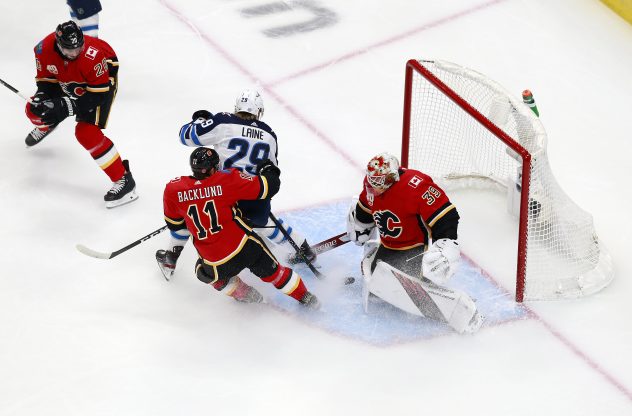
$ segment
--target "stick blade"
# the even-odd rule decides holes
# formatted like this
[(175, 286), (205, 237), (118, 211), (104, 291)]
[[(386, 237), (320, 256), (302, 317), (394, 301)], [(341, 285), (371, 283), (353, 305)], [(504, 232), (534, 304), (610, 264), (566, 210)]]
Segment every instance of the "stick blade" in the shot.
[(109, 259), (112, 257), (112, 253), (105, 253), (96, 251), (89, 248), (81, 244), (77, 244), (76, 249), (83, 254), (94, 258), (105, 259)]

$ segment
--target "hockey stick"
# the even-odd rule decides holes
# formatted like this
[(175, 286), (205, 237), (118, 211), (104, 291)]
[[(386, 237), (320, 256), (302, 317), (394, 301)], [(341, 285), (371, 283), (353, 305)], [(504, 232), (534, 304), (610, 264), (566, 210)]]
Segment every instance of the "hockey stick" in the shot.
[(318, 278), (322, 279), (324, 276), (315, 268), (311, 262), (301, 250), (297, 244), (289, 234), (285, 228), (272, 212), (270, 212), (269, 217), (295, 250), (298, 256), (300, 256), (310, 269)]
[(346, 233), (341, 233), (341, 234), (331, 237), (328, 239), (311, 246), (312, 251), (318, 255), (338, 247), (347, 243), (350, 241)]
[(117, 256), (122, 253), (161, 233), (162, 232), (167, 229), (166, 225), (139, 239), (124, 247), (118, 250), (111, 252), (99, 252), (91, 249), (81, 244), (77, 244), (76, 247), (78, 251), (88, 256), (101, 259), (110, 259)]
[[(289, 242), (295, 250), (296, 252), (303, 260), (316, 277), (322, 280), (325, 276), (317, 270), (307, 258), (293, 239), (272, 212), (270, 212), (270, 218), (279, 229), (283, 235)], [(317, 244), (312, 247), (317, 249), (316, 253), (322, 253), (344, 244), (349, 241), (344, 241), (344, 234), (340, 234)], [(346, 277), (344, 281), (345, 286), (355, 282), (355, 278), (351, 277)]]
[(18, 91), (18, 90), (6, 82), (4, 80), (0, 79), (0, 83), (19, 96), (25, 100), (29, 102), (31, 102), (31, 100)]

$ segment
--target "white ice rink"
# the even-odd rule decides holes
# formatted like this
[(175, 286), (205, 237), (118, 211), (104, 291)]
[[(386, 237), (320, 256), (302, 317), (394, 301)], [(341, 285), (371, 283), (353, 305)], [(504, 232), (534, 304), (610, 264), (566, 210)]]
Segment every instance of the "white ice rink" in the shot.
[[(103, 0), (100, 36), (114, 47), (120, 60), (120, 89), (106, 133), (130, 162), (141, 199), (112, 211), (104, 209), (102, 197), (111, 184), (73, 137), (74, 123), (67, 121), (39, 146), (26, 150), (23, 139), (32, 127), (24, 115), (24, 101), (0, 87), (0, 230), (0, 415), (188, 415), (632, 415), (632, 262), (628, 261), (631, 242), (632, 27), (597, 0), (389, 0), (310, 0), (291, 2), (268, 0)], [(162, 191), (168, 179), (187, 173), (189, 149), (180, 144), (176, 133), (194, 110), (231, 111), (236, 94), (247, 86), (259, 86), (267, 104), (264, 119), (278, 132), (283, 185), (272, 206), (280, 213), (348, 198), (359, 193), (365, 162), (380, 151), (400, 152), (404, 68), (407, 58), (446, 59), (482, 72), (519, 96), (525, 87), (533, 90), (549, 140), (549, 156), (555, 177), (578, 205), (593, 214), (597, 232), (612, 254), (616, 269), (615, 281), (598, 295), (576, 301), (529, 302), (529, 318), (484, 327), (474, 336), (445, 335), (379, 347), (307, 324), (296, 316), (265, 305), (242, 305), (204, 286), (192, 274), (195, 253), (188, 246), (172, 283), (163, 280), (152, 257), (167, 237), (159, 236), (110, 261), (89, 258), (74, 250), (77, 242), (102, 250), (118, 248), (163, 225)], [(0, 77), (28, 95), (34, 91), (33, 46), (69, 16), (63, 0), (0, 1)], [(514, 293), (514, 277), (501, 268), (486, 242), (468, 233), (467, 217), (462, 219), (463, 251), (489, 272), (507, 292)], [(500, 230), (513, 226), (508, 218), (496, 228), (478, 230), (492, 243), (508, 237)], [(323, 290), (307, 271), (303, 278), (317, 293)], [(293, 32), (287, 26), (301, 21), (311, 31)], [(344, 218), (323, 217), (323, 221), (337, 221), (344, 228)], [(293, 5), (293, 11), (274, 8), (280, 4)]]

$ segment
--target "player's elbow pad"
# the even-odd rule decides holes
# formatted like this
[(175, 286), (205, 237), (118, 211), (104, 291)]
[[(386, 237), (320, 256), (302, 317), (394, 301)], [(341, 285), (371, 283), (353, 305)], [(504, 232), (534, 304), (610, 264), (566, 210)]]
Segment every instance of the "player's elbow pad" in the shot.
[(200, 141), (196, 129), (197, 124), (193, 121), (182, 126), (179, 133), (180, 140), (182, 144), (187, 146), (194, 147), (202, 146), (203, 145)]

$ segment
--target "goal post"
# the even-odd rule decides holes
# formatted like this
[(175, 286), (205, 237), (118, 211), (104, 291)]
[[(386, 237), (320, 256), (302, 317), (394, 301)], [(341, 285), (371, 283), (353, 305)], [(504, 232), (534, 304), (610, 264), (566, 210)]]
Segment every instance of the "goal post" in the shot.
[(542, 124), (528, 106), (511, 95), (497, 83), (480, 73), (453, 63), (436, 60), (408, 60), (406, 67), (401, 158), (402, 166), (419, 169), (427, 173), (446, 190), (477, 188), (491, 188), (507, 193), (507, 213), (518, 218), (515, 295), (516, 301), (576, 298), (594, 293), (608, 285), (614, 276), (611, 258), (596, 235), (591, 215), (579, 208), (563, 191), (556, 181), (549, 166), (546, 150), (547, 136)]

